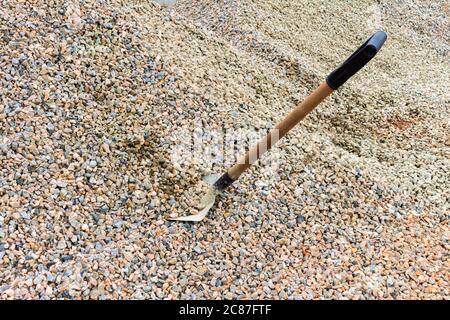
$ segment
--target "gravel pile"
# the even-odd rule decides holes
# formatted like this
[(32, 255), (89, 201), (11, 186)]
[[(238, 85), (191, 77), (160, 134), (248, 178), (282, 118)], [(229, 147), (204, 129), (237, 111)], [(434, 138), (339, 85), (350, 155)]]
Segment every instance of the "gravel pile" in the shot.
[[(3, 3), (0, 9), (0, 299), (112, 299), (183, 299), (245, 298), (300, 299), (449, 298), (448, 177), (450, 171), (448, 129), (448, 24), (445, 0), (423, 5), (407, 1), (374, 5), (368, 0), (349, 3), (305, 1), (179, 1), (172, 7), (163, 7), (150, 1), (37, 1)], [(263, 134), (323, 79), (326, 75), (379, 25), (389, 34), (388, 42), (374, 61), (317, 109), (278, 145), (276, 167), (270, 170), (264, 161), (247, 172), (218, 202), (205, 221), (197, 224), (166, 222), (165, 217), (196, 213), (195, 204), (207, 184), (202, 180), (205, 175), (222, 171), (233, 162), (233, 156), (214, 162), (209, 155), (181, 155), (184, 161), (173, 161), (178, 146), (202, 133), (253, 127)]]

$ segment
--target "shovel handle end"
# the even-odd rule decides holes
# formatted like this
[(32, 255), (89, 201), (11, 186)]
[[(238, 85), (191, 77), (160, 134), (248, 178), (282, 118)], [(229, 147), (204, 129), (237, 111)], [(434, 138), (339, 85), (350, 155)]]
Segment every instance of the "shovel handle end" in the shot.
[(362, 45), (346, 60), (336, 69), (327, 77), (326, 82), (332, 89), (336, 90), (355, 74), (361, 69), (376, 55), (383, 45), (387, 38), (387, 34), (383, 31), (379, 31), (375, 33)]

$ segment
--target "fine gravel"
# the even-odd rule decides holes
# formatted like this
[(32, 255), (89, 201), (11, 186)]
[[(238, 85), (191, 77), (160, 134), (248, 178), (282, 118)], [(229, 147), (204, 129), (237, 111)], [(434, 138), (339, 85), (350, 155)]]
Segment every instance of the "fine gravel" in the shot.
[[(33, 1), (2, 1), (0, 9), (0, 299), (270, 299), (449, 299), (449, 122), (448, 7), (447, 1), (306, 1), (180, 0), (166, 7), (151, 1)], [(199, 223), (168, 222), (165, 217), (193, 214), (201, 192), (207, 190), (206, 174), (223, 172), (234, 160), (234, 155), (210, 152), (220, 144), (207, 134), (251, 130), (263, 135), (316, 86), (365, 39), (380, 27), (388, 33), (387, 43), (369, 65), (323, 103), (218, 200), (206, 219)], [(236, 144), (236, 153), (241, 155), (247, 145), (242, 137)]]

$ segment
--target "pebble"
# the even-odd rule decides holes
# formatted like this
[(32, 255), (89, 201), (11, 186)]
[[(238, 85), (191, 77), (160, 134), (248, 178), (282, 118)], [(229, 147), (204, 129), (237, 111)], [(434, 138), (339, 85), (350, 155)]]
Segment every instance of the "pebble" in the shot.
[(56, 248), (61, 250), (66, 248), (66, 242), (63, 240), (59, 241), (58, 242)]
[(66, 262), (72, 260), (73, 258), (73, 256), (71, 255), (63, 255), (62, 257), (61, 255), (61, 260), (62, 262)]
[(255, 185), (260, 188), (268, 187), (268, 184), (266, 182), (259, 180), (255, 182)]
[(105, 23), (104, 26), (105, 28), (110, 30), (114, 28), (113, 27), (112, 23), (108, 22), (109, 23)]
[(23, 212), (21, 213), (20, 214), (20, 215), (23, 219), (28, 220), (30, 219), (30, 215), (28, 213), (24, 212)]
[(388, 277), (387, 282), (387, 286), (389, 287), (393, 287), (395, 283), (393, 279), (390, 277)]
[(200, 254), (204, 252), (204, 250), (199, 246), (195, 246), (193, 250), (197, 253)]
[(101, 146), (101, 150), (106, 153), (109, 154), (111, 152), (109, 144), (105, 143), (104, 142)]
[(114, 222), (113, 225), (116, 229), (117, 228), (123, 227), (121, 226), (125, 223), (124, 222), (123, 220), (118, 220)]
[(51, 135), (55, 130), (56, 129), (55, 126), (51, 123), (49, 123), (47, 126), (47, 130)]

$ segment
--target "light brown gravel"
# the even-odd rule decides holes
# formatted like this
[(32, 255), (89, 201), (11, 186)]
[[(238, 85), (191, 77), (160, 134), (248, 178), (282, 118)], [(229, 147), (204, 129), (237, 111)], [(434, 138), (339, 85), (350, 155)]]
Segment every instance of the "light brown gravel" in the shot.
[[(34, 1), (3, 2), (0, 11), (0, 299), (24, 298), (117, 299), (214, 299), (218, 298), (303, 299), (449, 299), (448, 193), (449, 189), (448, 87), (448, 6), (444, 0), (427, 3), (382, 1), (374, 8), (374, 1), (182, 1), (168, 9), (148, 1)], [(375, 60), (301, 123), (278, 147), (281, 162), (276, 175), (266, 175), (262, 165), (255, 166), (221, 198), (207, 220), (199, 224), (171, 223), (163, 218), (170, 214), (189, 215), (205, 174), (225, 169), (226, 164), (211, 165), (206, 157), (179, 167), (171, 161), (172, 150), (179, 142), (174, 134), (200, 126), (213, 130), (255, 126), (263, 130), (276, 122), (375, 30), (366, 15), (374, 10), (381, 13), (381, 25), (390, 38)]]

